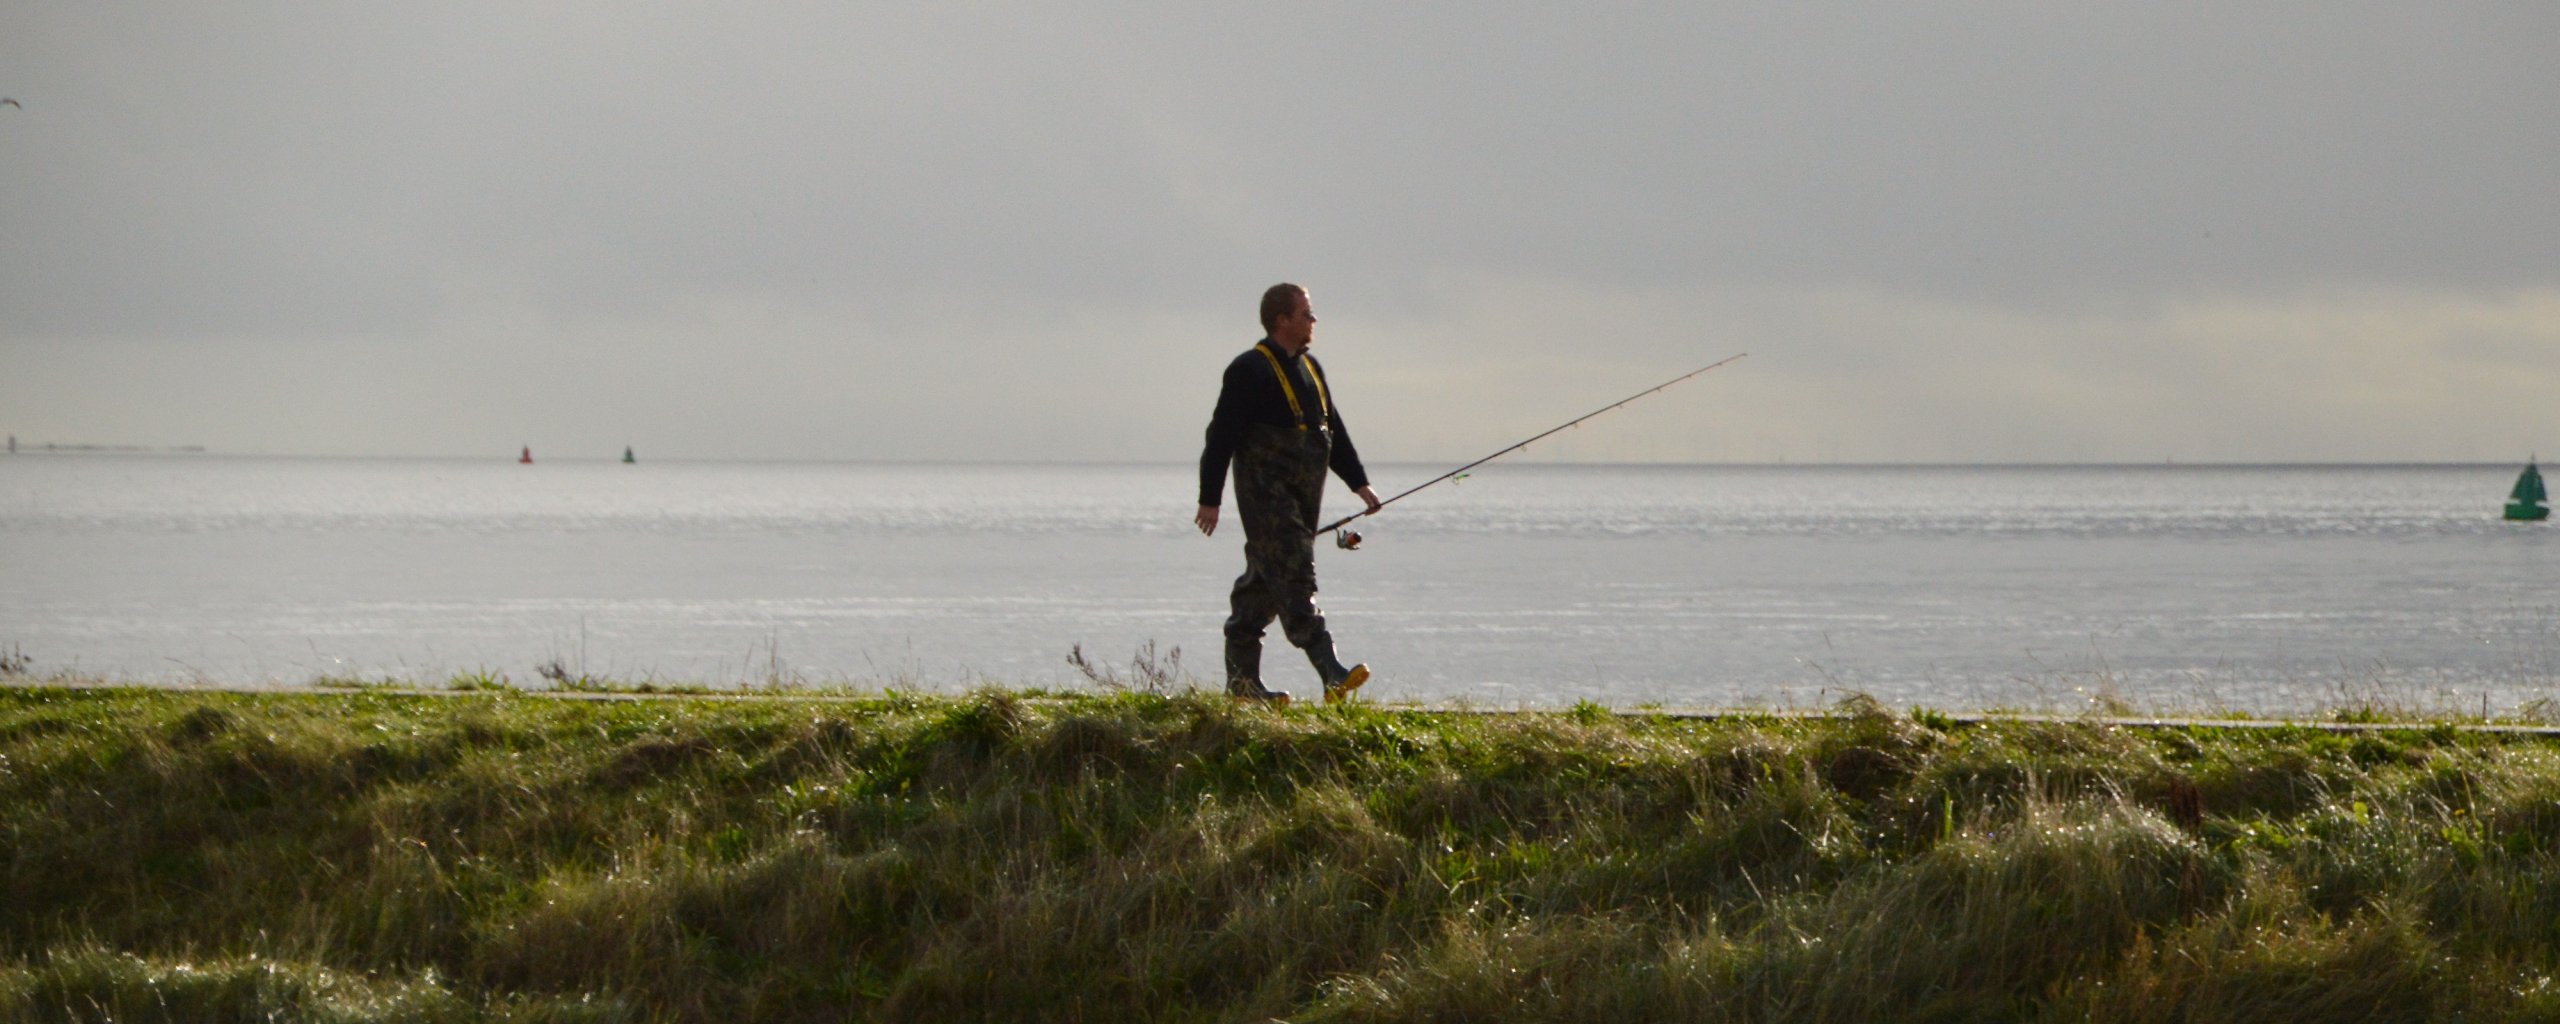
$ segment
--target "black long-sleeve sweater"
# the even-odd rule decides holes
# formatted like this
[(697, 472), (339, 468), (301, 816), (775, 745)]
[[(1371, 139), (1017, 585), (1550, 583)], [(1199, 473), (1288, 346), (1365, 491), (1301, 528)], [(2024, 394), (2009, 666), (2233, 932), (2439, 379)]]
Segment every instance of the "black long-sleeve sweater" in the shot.
[[(1230, 463), (1247, 429), (1259, 423), (1287, 429), (1302, 426), (1327, 428), (1331, 434), (1330, 469), (1355, 491), (1369, 482), (1337, 407), (1330, 400), (1330, 387), (1321, 390), (1315, 381), (1323, 379), (1322, 367), (1311, 355), (1289, 356), (1267, 337), (1235, 358), (1224, 371), (1220, 394), (1206, 432), (1206, 442), (1200, 465), (1200, 505), (1219, 507)], [(1287, 370), (1300, 407), (1294, 413), (1265, 349)]]

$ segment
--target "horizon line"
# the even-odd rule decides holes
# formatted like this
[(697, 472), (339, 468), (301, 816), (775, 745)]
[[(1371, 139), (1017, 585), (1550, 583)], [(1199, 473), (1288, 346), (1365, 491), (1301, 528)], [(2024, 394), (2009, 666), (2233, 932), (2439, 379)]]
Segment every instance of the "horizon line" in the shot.
[[(1559, 468), (2259, 468), (2487, 467), (2512, 465), (2512, 460), (2462, 459), (2166, 459), (2151, 461), (2108, 459), (2077, 461), (2048, 459), (1992, 460), (1822, 460), (1784, 459), (1637, 460), (1520, 458), (1505, 460), (1505, 465)], [(199, 445), (165, 445), (30, 443), (22, 440), (11, 454), (34, 456), (172, 456), (194, 458), (496, 462), (516, 465), (520, 453), (468, 454), (368, 454), (301, 452), (222, 451)], [(1197, 466), (1193, 459), (1056, 458), (1052, 459), (958, 457), (928, 458), (870, 457), (671, 456), (640, 460), (636, 464), (808, 464), (906, 466)], [(537, 457), (534, 463), (623, 464), (619, 453)], [(1427, 458), (1374, 459), (1375, 465), (1428, 466), (1454, 464), (1456, 460)], [(2538, 452), (2526, 461), (2538, 462)]]

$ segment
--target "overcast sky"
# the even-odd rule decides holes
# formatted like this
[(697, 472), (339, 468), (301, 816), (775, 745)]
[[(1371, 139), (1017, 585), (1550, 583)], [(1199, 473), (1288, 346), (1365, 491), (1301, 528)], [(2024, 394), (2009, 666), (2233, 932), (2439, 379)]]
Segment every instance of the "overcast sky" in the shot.
[(610, 457), (1031, 460), (1194, 459), (1222, 365), (1260, 335), (1254, 301), (1275, 280), (1307, 284), (1322, 322), (1316, 340), (1353, 433), (1372, 461), (1466, 459), (1734, 351), (1751, 357), (1532, 451), (1548, 459), (1800, 461), (2513, 460), (2560, 444), (2560, 3), (2320, 3), (1157, 5), (467, 3), (141, 4), (16, 0), (1, 8), (0, 145), (0, 427), (27, 443), (197, 444), (228, 452)]

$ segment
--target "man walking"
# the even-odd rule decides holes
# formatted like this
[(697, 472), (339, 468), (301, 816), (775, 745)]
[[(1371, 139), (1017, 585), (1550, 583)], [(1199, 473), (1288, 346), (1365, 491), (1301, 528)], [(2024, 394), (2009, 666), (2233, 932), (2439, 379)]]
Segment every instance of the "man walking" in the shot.
[(1339, 702), (1369, 678), (1367, 665), (1342, 666), (1315, 600), (1314, 539), (1327, 469), (1340, 476), (1374, 512), (1381, 507), (1330, 394), (1321, 366), (1307, 353), (1316, 321), (1306, 289), (1284, 282), (1265, 291), (1259, 314), (1268, 336), (1229, 363), (1205, 438), (1196, 525), (1205, 536), (1215, 533), (1229, 463), (1235, 464), (1236, 494), (1245, 533), (1246, 570), (1234, 583), (1224, 633), (1228, 693), (1240, 699), (1287, 704), (1288, 694), (1264, 688), (1259, 670), (1265, 628), (1277, 616), (1287, 639), (1306, 653), (1320, 678), (1326, 703)]

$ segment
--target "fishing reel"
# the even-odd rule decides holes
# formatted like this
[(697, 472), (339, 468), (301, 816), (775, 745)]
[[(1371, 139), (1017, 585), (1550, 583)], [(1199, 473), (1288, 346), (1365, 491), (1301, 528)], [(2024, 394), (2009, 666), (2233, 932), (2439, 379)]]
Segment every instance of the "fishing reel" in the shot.
[(1336, 546), (1343, 550), (1357, 550), (1362, 542), (1362, 537), (1358, 532), (1347, 529), (1337, 529), (1334, 533)]

